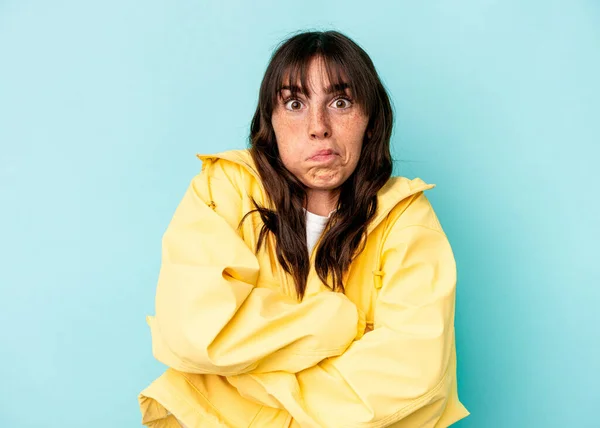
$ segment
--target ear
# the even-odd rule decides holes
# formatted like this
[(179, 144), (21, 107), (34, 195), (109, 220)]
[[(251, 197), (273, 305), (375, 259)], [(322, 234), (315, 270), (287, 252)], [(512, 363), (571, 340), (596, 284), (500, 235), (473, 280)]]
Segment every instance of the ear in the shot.
[(372, 136), (372, 131), (370, 130), (368, 131), (367, 132), (367, 137), (369, 140)]

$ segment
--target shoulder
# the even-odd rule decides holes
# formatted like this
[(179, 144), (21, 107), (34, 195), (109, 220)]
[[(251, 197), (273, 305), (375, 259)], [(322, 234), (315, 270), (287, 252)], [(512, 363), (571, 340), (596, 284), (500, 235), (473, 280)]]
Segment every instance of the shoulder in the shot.
[(264, 206), (269, 204), (268, 199), (258, 171), (248, 148), (243, 150), (232, 150), (211, 154), (197, 154), (196, 157), (202, 161), (202, 169), (195, 179), (204, 182), (212, 200), (219, 206), (219, 200), (234, 199), (248, 209), (255, 201)]
[(434, 230), (443, 233), (443, 229), (435, 210), (430, 200), (427, 196), (424, 191), (419, 191), (396, 206), (390, 213), (390, 223), (396, 228), (402, 228), (412, 226), (418, 226)]
[(399, 203), (390, 211), (381, 248), (381, 258), (386, 254), (397, 253), (403, 255), (405, 261), (419, 257), (425, 262), (435, 264), (443, 263), (453, 269), (455, 263), (452, 247), (435, 210), (424, 190), (419, 190)]
[(432, 249), (441, 245), (445, 247), (449, 246), (449, 242), (435, 209), (426, 193), (436, 185), (426, 183), (420, 179), (411, 179), (404, 177), (392, 177), (389, 184), (396, 188), (399, 196), (396, 202), (387, 215), (383, 232), (383, 240), (381, 250), (385, 251), (417, 245), (413, 248), (428, 248)]
[(378, 194), (378, 203), (380, 213), (386, 217), (385, 222), (389, 228), (392, 226), (396, 228), (417, 225), (442, 231), (440, 223), (431, 203), (426, 195), (426, 191), (436, 188), (436, 184), (431, 184), (426, 182), (420, 178), (415, 178), (411, 179), (403, 176), (396, 176), (390, 178), (386, 184)]
[(259, 179), (259, 175), (256, 166), (248, 149), (232, 150), (209, 154), (196, 154), (196, 157), (202, 161), (202, 174), (217, 178), (219, 180), (227, 179), (233, 185), (239, 189), (246, 187), (250, 183)]
[(256, 166), (250, 153), (249, 149), (239, 149), (237, 150), (231, 150), (208, 154), (197, 153), (196, 157), (202, 161), (202, 167), (203, 169), (211, 165), (219, 165), (220, 168), (232, 174), (241, 172), (256, 173)]
[[(253, 165), (251, 162), (251, 157), (248, 150), (231, 150), (210, 154), (205, 154), (197, 153), (196, 157), (202, 162), (201, 171), (196, 175), (195, 180), (208, 181), (211, 187), (220, 186), (232, 187), (239, 191), (243, 188), (244, 182), (253, 177), (249, 170)], [(244, 164), (249, 163), (248, 167)]]

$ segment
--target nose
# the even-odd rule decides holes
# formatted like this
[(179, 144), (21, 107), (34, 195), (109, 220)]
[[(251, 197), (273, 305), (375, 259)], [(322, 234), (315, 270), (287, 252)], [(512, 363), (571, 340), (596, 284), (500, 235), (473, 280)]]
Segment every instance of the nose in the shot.
[(327, 138), (331, 136), (331, 130), (329, 116), (327, 111), (327, 107), (315, 107), (309, 114), (309, 133), (311, 139), (322, 139)]

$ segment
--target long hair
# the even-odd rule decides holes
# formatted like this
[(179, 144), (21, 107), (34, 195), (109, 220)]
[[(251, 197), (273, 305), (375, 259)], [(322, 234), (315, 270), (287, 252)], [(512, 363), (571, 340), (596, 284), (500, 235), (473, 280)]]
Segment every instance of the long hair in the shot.
[[(246, 214), (241, 222), (251, 213), (258, 212), (263, 222), (256, 248), (258, 252), (268, 233), (275, 235), (277, 259), (287, 273), (293, 277), (297, 294), (300, 299), (304, 297), (310, 266), (310, 257), (306, 240), (306, 219), (304, 210), (307, 200), (306, 188), (284, 165), (280, 157), (271, 118), (282, 86), (287, 85), (293, 88), (299, 79), (302, 88), (307, 88), (307, 71), (311, 60), (317, 56), (323, 59), (330, 84), (342, 84), (342, 72), (346, 77), (354, 100), (369, 117), (359, 161), (355, 170), (341, 186), (336, 210), (330, 217), (316, 249), (315, 268), (320, 280), (334, 291), (344, 291), (343, 276), (356, 256), (365, 248), (367, 227), (377, 211), (377, 194), (392, 175), (392, 160), (389, 147), (393, 123), (393, 112), (387, 93), (368, 54), (351, 39), (337, 31), (311, 31), (297, 34), (283, 41), (273, 53), (260, 86), (258, 105), (251, 123), (250, 136), (250, 152), (256, 165), (264, 188), (275, 209), (269, 209), (254, 202), (255, 209)], [(368, 130), (372, 135), (367, 138)]]

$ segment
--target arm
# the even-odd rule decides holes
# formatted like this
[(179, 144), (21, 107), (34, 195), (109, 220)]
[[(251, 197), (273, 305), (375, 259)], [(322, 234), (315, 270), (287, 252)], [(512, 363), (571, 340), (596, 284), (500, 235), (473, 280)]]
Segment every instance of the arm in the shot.
[[(393, 225), (383, 247), (381, 269), (384, 273), (375, 308), (375, 328), (351, 345), (342, 355), (327, 359), (315, 366), (295, 374), (279, 372), (228, 378), (244, 396), (274, 407), (285, 408), (302, 427), (333, 427), (346, 426), (379, 427), (388, 426), (413, 428), (418, 427), (448, 426), (440, 418), (450, 399), (455, 403), (454, 333), (453, 329), (456, 273), (455, 262), (450, 245), (425, 197), (422, 193), (406, 210)], [(459, 419), (466, 416), (462, 405), (453, 406), (450, 412)]]
[[(162, 261), (156, 293), (156, 317), (148, 317), (152, 335), (154, 357), (178, 371), (224, 375), (277, 370), (296, 372), (314, 365), (326, 357), (342, 354), (356, 336), (360, 323), (357, 307), (342, 293), (322, 292), (308, 297), (300, 303), (280, 291), (260, 287), (257, 281), (260, 266), (255, 255), (234, 229), (241, 218), (241, 195), (235, 184), (236, 167), (219, 161), (193, 179), (177, 209), (163, 237)], [(217, 211), (206, 205), (209, 201), (208, 174)]]

